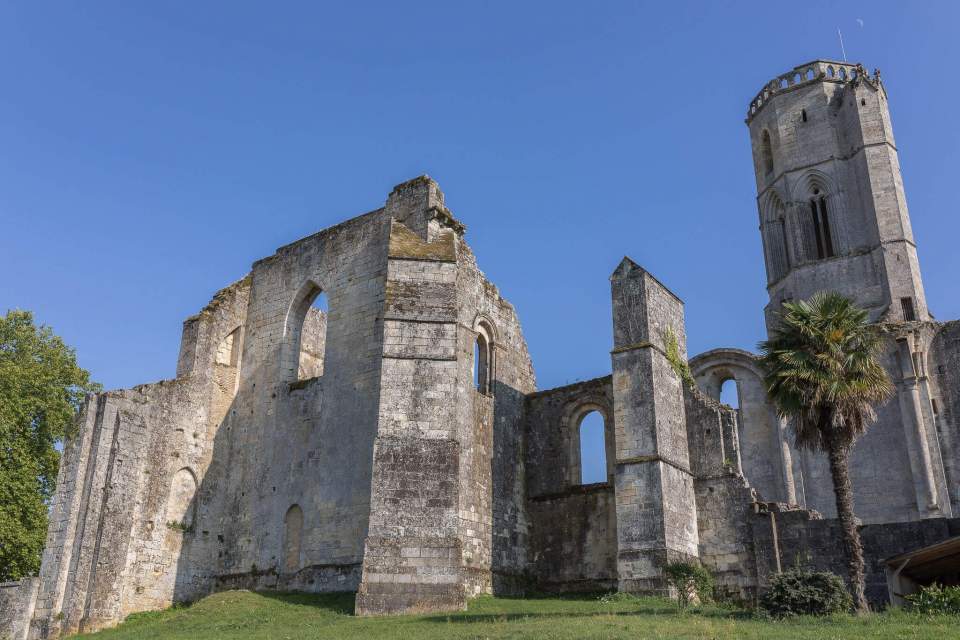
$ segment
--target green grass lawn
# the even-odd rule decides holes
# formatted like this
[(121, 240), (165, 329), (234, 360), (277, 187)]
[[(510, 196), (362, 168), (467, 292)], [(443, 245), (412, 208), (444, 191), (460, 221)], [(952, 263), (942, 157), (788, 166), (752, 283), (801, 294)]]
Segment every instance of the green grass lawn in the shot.
[(761, 620), (746, 612), (709, 607), (680, 614), (673, 603), (662, 599), (619, 597), (602, 600), (595, 596), (529, 598), (525, 599), (481, 597), (471, 601), (468, 611), (459, 613), (375, 618), (353, 617), (353, 594), (322, 595), (261, 593), (232, 591), (215, 594), (190, 606), (132, 615), (120, 627), (81, 637), (99, 640), (200, 640), (395, 639), (405, 640), (535, 638), (558, 639), (792, 639), (928, 639), (944, 640), (960, 638), (960, 617), (924, 617), (899, 611), (856, 618), (845, 616), (825, 619)]

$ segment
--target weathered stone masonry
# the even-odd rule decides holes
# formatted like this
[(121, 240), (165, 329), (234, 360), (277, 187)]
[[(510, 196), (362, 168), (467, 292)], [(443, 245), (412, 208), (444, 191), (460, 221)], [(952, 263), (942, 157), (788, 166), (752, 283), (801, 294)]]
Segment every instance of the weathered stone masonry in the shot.
[[(516, 311), (485, 278), (437, 184), (424, 176), (396, 186), (382, 207), (276, 250), (185, 322), (175, 379), (91, 396), (80, 414), (78, 434), (65, 445), (40, 577), (0, 587), (0, 631), (21, 638), (50, 638), (114, 625), (128, 615), (230, 588), (355, 592), (359, 615), (463, 609), (470, 597), (483, 593), (620, 590), (664, 594), (663, 563), (689, 559), (707, 564), (729, 596), (752, 600), (775, 572), (798, 561), (845, 574), (826, 460), (793, 446), (790, 424), (778, 417), (767, 399), (755, 355), (736, 349), (715, 349), (690, 359), (696, 389), (682, 381), (675, 355), (686, 356), (684, 305), (678, 296), (627, 257), (610, 276), (614, 336), (609, 376), (539, 392)], [(952, 517), (960, 499), (960, 322), (937, 323), (927, 311), (882, 81), (856, 65), (815, 60), (771, 81), (752, 102), (747, 116), (757, 175), (759, 220), (768, 274), (770, 322), (782, 301), (830, 288), (855, 296), (889, 337), (883, 358), (898, 391), (853, 453), (853, 479), (868, 559), (868, 592), (873, 603), (885, 601), (881, 559), (960, 533), (960, 521)], [(593, 410), (604, 418), (606, 477), (601, 483), (581, 484), (580, 425)], [(721, 386), (730, 379), (738, 386), (738, 408), (719, 404)]]

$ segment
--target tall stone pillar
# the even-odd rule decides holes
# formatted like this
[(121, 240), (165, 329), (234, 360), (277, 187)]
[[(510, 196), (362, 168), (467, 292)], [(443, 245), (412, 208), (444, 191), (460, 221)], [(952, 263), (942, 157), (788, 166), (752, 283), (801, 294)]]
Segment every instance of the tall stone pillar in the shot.
[(668, 357), (672, 343), (677, 354), (685, 359), (686, 351), (683, 302), (629, 258), (624, 259), (611, 277), (614, 333), (614, 348), (612, 352), (616, 453), (615, 486), (617, 520), (619, 589), (623, 591), (665, 594), (669, 591), (661, 570), (669, 562), (694, 558), (698, 553), (698, 536), (693, 478), (690, 471), (682, 381)]
[(365, 545), (362, 574), (355, 605), (357, 615), (461, 610), (466, 606), (462, 572), (463, 556), (458, 514), (461, 450), (457, 436), (456, 405), (449, 400), (455, 395), (457, 375), (456, 252), (455, 232), (448, 228), (431, 231), (439, 211), (432, 202), (438, 192), (435, 183), (424, 177), (396, 187), (386, 207), (409, 223), (409, 227), (395, 217), (391, 222), (385, 291), (378, 431), (374, 447), (369, 527)]

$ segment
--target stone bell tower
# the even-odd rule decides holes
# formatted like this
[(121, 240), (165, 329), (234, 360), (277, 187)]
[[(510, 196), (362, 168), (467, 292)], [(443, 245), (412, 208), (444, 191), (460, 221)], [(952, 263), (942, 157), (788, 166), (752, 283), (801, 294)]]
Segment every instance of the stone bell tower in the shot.
[(751, 102), (746, 118), (750, 133), (756, 177), (760, 226), (766, 265), (769, 300), (765, 313), (769, 330), (778, 307), (785, 300), (806, 298), (820, 290), (837, 290), (870, 311), (872, 321), (929, 320), (884, 86), (877, 71), (871, 76), (859, 65), (816, 59), (770, 81)]

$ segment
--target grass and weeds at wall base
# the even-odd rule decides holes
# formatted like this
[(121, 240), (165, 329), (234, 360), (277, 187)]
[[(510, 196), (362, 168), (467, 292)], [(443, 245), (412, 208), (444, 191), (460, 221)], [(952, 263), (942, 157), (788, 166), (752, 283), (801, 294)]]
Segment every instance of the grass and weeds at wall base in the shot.
[(679, 614), (675, 602), (666, 599), (587, 595), (561, 597), (507, 598), (480, 597), (471, 601), (467, 612), (358, 619), (352, 615), (354, 594), (287, 594), (233, 591), (214, 594), (188, 607), (176, 607), (165, 611), (135, 614), (119, 627), (84, 637), (96, 640), (240, 640), (414, 639), (509, 639), (532, 638), (552, 640), (595, 639), (745, 639), (749, 640), (844, 639), (942, 639), (958, 637), (960, 616), (924, 616), (899, 611), (855, 617), (845, 615), (820, 618), (800, 617), (778, 621), (761, 619), (748, 612), (712, 606), (700, 607)]

